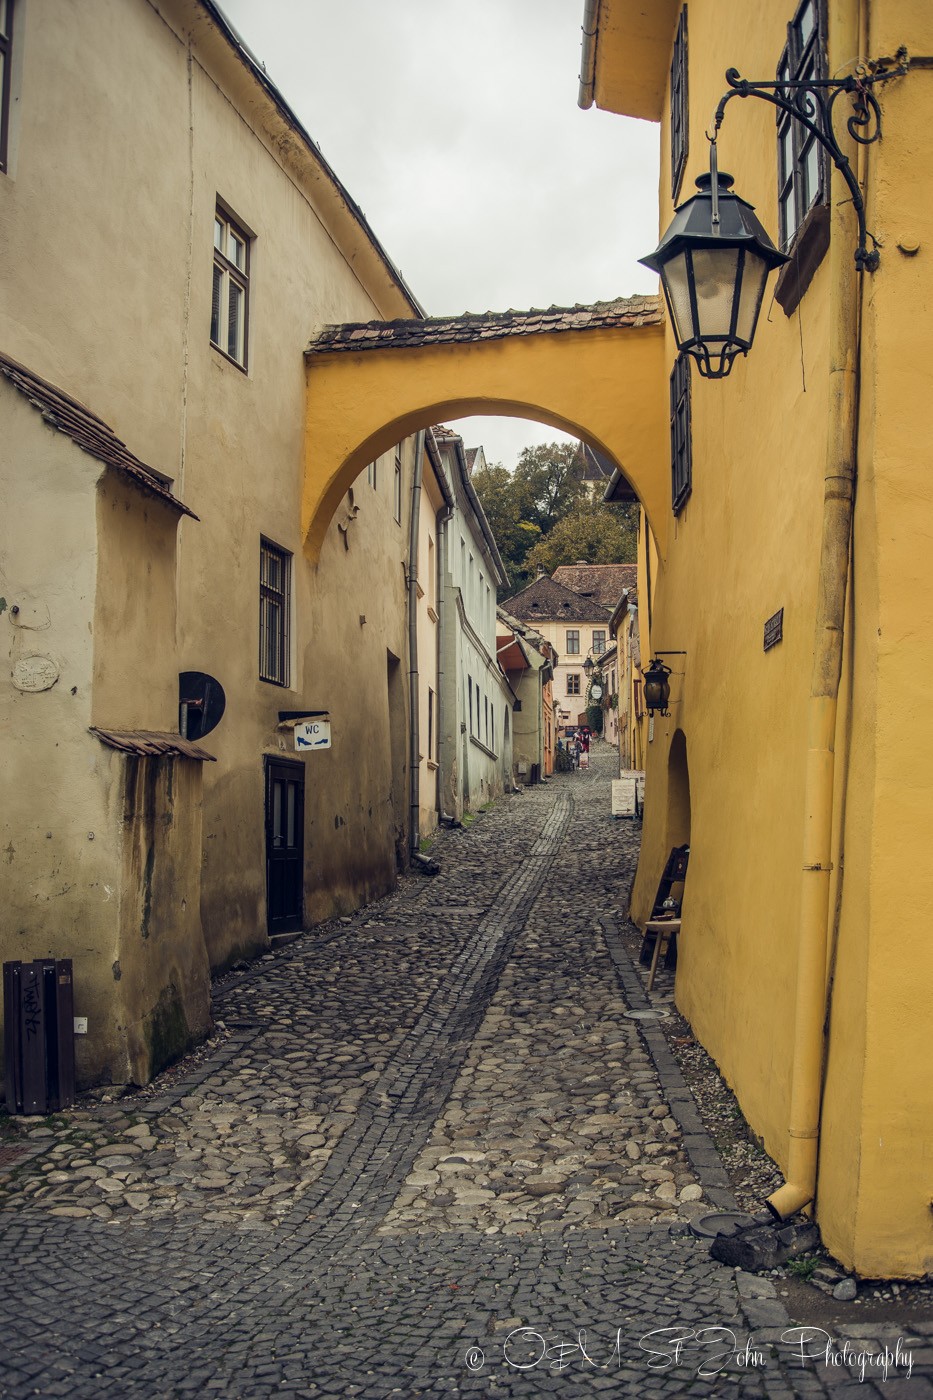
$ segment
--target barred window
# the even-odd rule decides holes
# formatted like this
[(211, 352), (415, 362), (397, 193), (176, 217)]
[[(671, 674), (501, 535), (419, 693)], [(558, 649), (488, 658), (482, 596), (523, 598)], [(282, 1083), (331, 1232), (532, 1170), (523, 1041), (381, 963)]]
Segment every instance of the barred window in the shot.
[(247, 368), (247, 350), (249, 267), (249, 237), (218, 205), (214, 222), (214, 252), (210, 340), (213, 345), (242, 368)]
[(262, 538), (260, 566), (260, 645), (259, 672), (261, 680), (284, 686), (289, 685), (290, 584), (291, 554)]
[(687, 159), (689, 131), (687, 37), (687, 6), (684, 5), (680, 15), (674, 46), (670, 77), (671, 191), (673, 201), (677, 199)]
[(690, 391), (690, 355), (680, 355), (676, 361), (670, 379), (670, 423), (672, 478), (672, 507), (675, 515), (679, 514), (692, 491), (692, 445)]

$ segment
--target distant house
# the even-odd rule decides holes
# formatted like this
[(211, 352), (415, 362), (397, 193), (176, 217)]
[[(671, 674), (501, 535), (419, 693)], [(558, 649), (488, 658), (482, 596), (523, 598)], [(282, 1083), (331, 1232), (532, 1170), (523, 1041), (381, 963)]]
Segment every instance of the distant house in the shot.
[(516, 700), (496, 657), (496, 596), (508, 578), (493, 535), (471, 481), (463, 439), (449, 428), (435, 427), (432, 437), (444, 466), (454, 504), (442, 534), (442, 603), (439, 756), (442, 812), (457, 817), (501, 793), (512, 781), (512, 708)]
[(498, 660), (517, 698), (512, 723), (513, 772), (517, 781), (524, 784), (552, 774), (554, 766), (555, 734), (553, 702), (553, 677), (556, 654), (550, 642), (534, 628), (519, 621), (500, 606), (498, 610), (497, 643)]
[(557, 580), (558, 569), (553, 577), (542, 574), (524, 589), (508, 600), (508, 612), (519, 621), (531, 624), (549, 643), (559, 658), (554, 667), (554, 699), (555, 723), (559, 731), (586, 722), (587, 677), (583, 665), (589, 658), (598, 663), (608, 644), (611, 608), (598, 601), (593, 592), (581, 593)]

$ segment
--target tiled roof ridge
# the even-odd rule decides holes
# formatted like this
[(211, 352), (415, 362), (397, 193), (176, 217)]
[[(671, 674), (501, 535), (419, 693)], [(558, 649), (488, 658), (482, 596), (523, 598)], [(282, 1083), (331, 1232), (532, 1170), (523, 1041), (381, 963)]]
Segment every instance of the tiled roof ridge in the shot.
[[(599, 602), (563, 585), (549, 576), (545, 575), (534, 580), (523, 589), (506, 600), (512, 615), (523, 621), (552, 621), (559, 622), (564, 618), (573, 621), (600, 621), (611, 616), (611, 610)], [(541, 603), (535, 608), (535, 593), (541, 595)], [(562, 610), (569, 605), (568, 613)], [(548, 611), (548, 601), (553, 609)]]
[(529, 310), (486, 311), (420, 320), (408, 318), (385, 321), (352, 322), (325, 326), (309, 345), (306, 354), (325, 353), (336, 351), (419, 346), (434, 344), (469, 342), (510, 336), (623, 327), (630, 328), (663, 324), (663, 314), (660, 298), (653, 296), (634, 296), (570, 307), (533, 308)]
[(84, 452), (129, 477), (136, 485), (170, 505), (178, 511), (196, 520), (197, 516), (173, 494), (170, 488), (170, 479), (135, 456), (102, 418), (77, 400), (10, 357), (0, 351), (0, 372), (41, 414), (44, 421), (70, 439)]

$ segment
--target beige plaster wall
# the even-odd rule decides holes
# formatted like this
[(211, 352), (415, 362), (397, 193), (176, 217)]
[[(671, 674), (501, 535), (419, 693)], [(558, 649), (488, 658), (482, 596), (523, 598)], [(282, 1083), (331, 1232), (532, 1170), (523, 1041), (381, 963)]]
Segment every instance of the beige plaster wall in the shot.
[[(0, 181), (0, 258), (18, 271), (0, 287), (0, 342), (6, 351), (93, 407), (145, 461), (174, 478), (176, 491), (202, 518), (180, 525), (176, 566), (177, 602), (172, 663), (137, 677), (147, 713), (172, 723), (178, 669), (206, 670), (225, 686), (228, 711), (207, 745), (218, 758), (205, 774), (202, 916), (212, 964), (220, 965), (266, 944), (262, 755), (282, 751), (278, 709), (330, 709), (334, 723), (334, 748), (315, 757), (307, 788), (307, 918), (322, 918), (386, 891), (395, 880), (397, 832), (387, 698), (386, 652), (404, 657), (404, 529), (393, 518), (389, 460), (377, 498), (351, 517), (345, 536), (334, 522), (316, 568), (303, 561), (299, 521), (305, 389), (302, 349), (321, 322), (405, 313), (406, 304), (330, 181), (188, 0), (88, 0), (79, 7), (58, 2), (25, 7), (22, 93), (14, 178)], [(213, 215), (219, 197), (252, 235), (248, 372), (244, 373), (209, 345)], [(292, 676), (284, 689), (258, 680), (260, 535), (293, 552)], [(101, 661), (94, 714), (112, 720), (113, 692), (133, 679), (128, 649)], [(115, 632), (134, 615), (139, 600), (113, 597), (101, 601)], [(161, 642), (170, 618), (153, 616), (143, 608)], [(412, 469), (406, 454), (404, 500)]]

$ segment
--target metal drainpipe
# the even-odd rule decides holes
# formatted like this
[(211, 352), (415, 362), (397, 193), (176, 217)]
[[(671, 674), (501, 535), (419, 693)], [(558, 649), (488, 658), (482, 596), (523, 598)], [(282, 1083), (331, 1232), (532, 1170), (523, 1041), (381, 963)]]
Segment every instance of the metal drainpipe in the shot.
[(454, 506), (445, 506), (438, 514), (438, 577), (437, 600), (438, 624), (438, 659), (437, 726), (438, 762), (436, 777), (436, 802), (439, 819), (457, 820), (444, 813), (442, 780), (446, 747), (443, 722), (445, 718), (444, 662), (448, 613), (446, 597), (446, 585), (448, 538), (448, 525), (454, 514)]
[(593, 106), (595, 86), (595, 65), (598, 18), (600, 0), (586, 0), (586, 4), (583, 22), (583, 42), (582, 46), (580, 83), (578, 97), (578, 106), (585, 110)]
[(419, 854), (420, 834), (420, 703), (417, 629), (419, 520), (425, 446), (425, 431), (419, 431), (415, 438), (415, 459), (412, 483), (408, 573), (409, 702), (410, 706), (410, 824), (409, 847), (412, 858)]
[[(836, 315), (830, 314), (830, 383), (822, 536), (811, 692), (808, 708), (808, 746), (805, 791), (804, 833), (788, 1156), (786, 1183), (767, 1199), (768, 1208), (783, 1220), (812, 1202), (816, 1195), (827, 995), (827, 959), (832, 842), (835, 738), (851, 542), (858, 439), (857, 421), (861, 348), (859, 308), (860, 277), (853, 265), (851, 232), (841, 188), (832, 190), (833, 229), (830, 244), (830, 295), (837, 299)], [(845, 6), (829, 6), (829, 54), (855, 54), (859, 39), (858, 0)]]

